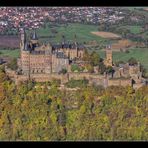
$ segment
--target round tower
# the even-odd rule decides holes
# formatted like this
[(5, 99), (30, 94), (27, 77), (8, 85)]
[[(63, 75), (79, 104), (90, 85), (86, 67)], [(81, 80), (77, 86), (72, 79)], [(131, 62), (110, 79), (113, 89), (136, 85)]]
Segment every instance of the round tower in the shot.
[(112, 54), (112, 50), (110, 49), (106, 49), (106, 58), (104, 64), (107, 66), (113, 66)]
[(26, 33), (24, 28), (21, 28), (20, 33), (21, 34), (20, 37), (21, 38), (20, 41), (20, 49), (23, 50), (25, 49), (26, 37)]

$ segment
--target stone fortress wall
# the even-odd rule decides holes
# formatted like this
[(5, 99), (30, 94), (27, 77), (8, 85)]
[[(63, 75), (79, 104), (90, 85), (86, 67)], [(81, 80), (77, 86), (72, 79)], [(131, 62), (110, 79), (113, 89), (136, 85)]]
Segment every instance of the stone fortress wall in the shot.
[[(73, 72), (62, 75), (64, 74), (53, 73), (49, 74), (31, 74), (30, 76), (30, 80), (33, 80), (37, 82), (46, 82), (50, 81), (54, 79), (58, 79), (61, 80), (62, 85), (63, 84), (67, 82), (72, 79), (76, 80), (85, 79), (89, 80), (89, 84), (101, 85), (105, 87), (112, 86), (132, 86), (131, 79), (110, 79), (107, 77), (103, 75), (94, 74), (86, 73), (77, 73)], [(15, 71), (8, 69), (5, 70), (8, 76), (17, 84), (19, 84), (21, 82), (27, 81), (29, 78), (29, 76), (23, 75), (18, 75)]]

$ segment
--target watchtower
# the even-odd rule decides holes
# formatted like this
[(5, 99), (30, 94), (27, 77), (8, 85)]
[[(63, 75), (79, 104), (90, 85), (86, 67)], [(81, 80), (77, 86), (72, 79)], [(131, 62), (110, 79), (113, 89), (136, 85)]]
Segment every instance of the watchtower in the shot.
[(111, 46), (108, 46), (106, 50), (106, 58), (104, 62), (105, 65), (108, 66), (113, 66), (112, 53)]

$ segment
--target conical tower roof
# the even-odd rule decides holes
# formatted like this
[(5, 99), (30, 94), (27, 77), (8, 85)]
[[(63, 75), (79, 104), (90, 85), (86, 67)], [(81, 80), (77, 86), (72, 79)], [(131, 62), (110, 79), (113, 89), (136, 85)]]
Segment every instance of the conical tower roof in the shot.
[(35, 29), (32, 35), (32, 40), (38, 40), (37, 33), (36, 35), (36, 31)]
[(25, 41), (25, 46), (24, 50), (28, 50), (28, 45)]

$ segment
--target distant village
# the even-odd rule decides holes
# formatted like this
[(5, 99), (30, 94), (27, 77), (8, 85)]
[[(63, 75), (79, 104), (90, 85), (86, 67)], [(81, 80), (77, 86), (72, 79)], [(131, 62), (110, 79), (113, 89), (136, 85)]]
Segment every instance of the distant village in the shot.
[[(0, 10), (0, 32), (2, 32), (8, 29), (8, 27), (14, 30), (16, 30), (21, 27), (24, 27), (29, 29), (38, 28), (44, 25), (45, 21), (49, 20), (49, 21), (70, 23), (71, 22), (84, 23), (93, 24), (97, 24), (105, 22), (112, 23), (112, 24), (120, 21), (123, 20), (126, 15), (120, 8), (116, 8), (108, 7), (109, 8), (103, 7), (64, 7), (64, 10), (63, 7), (16, 7), (12, 8), (8, 7), (1, 7)], [(132, 19), (139, 20), (139, 18), (134, 16)]]

